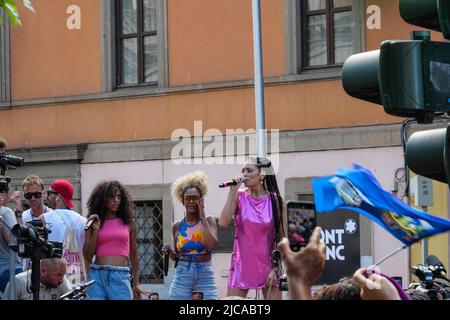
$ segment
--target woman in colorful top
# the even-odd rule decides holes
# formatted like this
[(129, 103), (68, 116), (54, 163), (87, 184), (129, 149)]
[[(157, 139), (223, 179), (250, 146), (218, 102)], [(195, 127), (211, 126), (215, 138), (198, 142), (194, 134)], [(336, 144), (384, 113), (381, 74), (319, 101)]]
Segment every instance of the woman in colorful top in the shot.
[[(122, 300), (141, 299), (141, 294), (147, 295), (151, 292), (141, 289), (139, 282), (139, 269), (136, 236), (136, 223), (132, 216), (134, 207), (131, 197), (123, 185), (117, 181), (110, 181), (98, 184), (92, 192), (87, 204), (89, 210), (88, 219), (94, 221), (91, 227), (85, 233), (84, 255), (89, 266), (88, 281), (95, 280), (94, 284), (88, 287), (86, 292), (91, 300)], [(131, 262), (131, 268), (133, 279), (133, 286), (131, 287), (130, 277), (129, 258)], [(96, 260), (91, 265), (94, 255)]]
[[(235, 296), (246, 297), (250, 289), (262, 290), (265, 299), (281, 299), (282, 295), (278, 288), (277, 282), (280, 270), (276, 273), (274, 267), (279, 264), (279, 259), (272, 259), (272, 253), (276, 248), (277, 243), (286, 234), (283, 221), (287, 221), (282, 209), (283, 202), (279, 192), (274, 172), (270, 162), (266, 159), (250, 158), (242, 170), (243, 176), (235, 178), (237, 185), (231, 186), (219, 220), (219, 226), (227, 228), (234, 216), (235, 232), (234, 245), (228, 281), (227, 296)], [(246, 186), (246, 190), (238, 190), (243, 182)]]
[(207, 179), (203, 172), (196, 171), (185, 176), (178, 178), (172, 185), (172, 197), (184, 205), (186, 211), (183, 219), (173, 224), (173, 242), (175, 245), (175, 250), (169, 249), (169, 254), (172, 259), (176, 261), (175, 275), (169, 291), (169, 300), (191, 300), (193, 291), (202, 291), (205, 300), (218, 300), (218, 291), (211, 261), (212, 251), (217, 245), (217, 226), (215, 220), (212, 216), (206, 216), (204, 208), (204, 199), (208, 191), (208, 186)]

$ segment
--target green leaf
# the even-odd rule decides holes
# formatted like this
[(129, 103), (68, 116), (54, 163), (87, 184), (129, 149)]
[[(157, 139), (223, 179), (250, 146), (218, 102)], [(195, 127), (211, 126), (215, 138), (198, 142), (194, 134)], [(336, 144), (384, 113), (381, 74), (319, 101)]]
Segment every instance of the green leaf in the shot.
[[(18, 9), (15, 3), (15, 0), (0, 0), (0, 8), (2, 8), (6, 11), (10, 18), (13, 26), (16, 27), (17, 25), (21, 25), (21, 22)], [(32, 4), (31, 0), (21, 0), (24, 6), (28, 9), (34, 13), (35, 13), (35, 10)], [(1, 24), (1, 19), (0, 22)]]
[(9, 16), (14, 27), (18, 26), (17, 25), (17, 24), (21, 25), (21, 23), (19, 15), (18, 10), (13, 0), (3, 0), (3, 2), (2, 7), (5, 9)]
[(23, 5), (27, 8), (34, 13), (35, 13), (35, 10), (32, 4), (31, 0), (22, 0)]

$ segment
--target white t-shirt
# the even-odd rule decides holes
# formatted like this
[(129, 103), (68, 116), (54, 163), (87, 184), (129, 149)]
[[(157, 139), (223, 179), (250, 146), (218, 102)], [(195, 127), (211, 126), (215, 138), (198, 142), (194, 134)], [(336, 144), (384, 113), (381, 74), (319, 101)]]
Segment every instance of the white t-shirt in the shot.
[[(63, 243), (63, 251), (62, 253), (67, 262), (67, 270), (66, 275), (70, 281), (74, 286), (86, 280), (86, 272), (84, 264), (83, 251), (85, 227), (87, 219), (76, 212), (68, 209), (58, 209), (44, 214), (44, 218), (47, 227), (51, 232), (48, 237), (48, 240), (53, 241), (58, 241)], [(72, 233), (68, 232), (69, 228), (73, 229)], [(64, 245), (64, 241), (67, 236), (67, 241)], [(77, 243), (78, 248), (75, 247)]]
[[(22, 218), (23, 224), (24, 224), (32, 220), (36, 220), (40, 218), (32, 215), (31, 208), (27, 210), (25, 210), (22, 214)], [(53, 211), (52, 209), (46, 206), (44, 206), (44, 213), (45, 213)]]
[[(44, 217), (47, 228), (52, 231), (48, 236), (48, 240), (53, 241), (58, 241), (63, 242), (66, 233), (66, 229), (68, 228), (67, 224), (73, 227), (77, 230), (77, 237), (79, 248), (83, 249), (84, 241), (84, 228), (86, 224), (87, 219), (73, 210), (65, 209), (57, 209), (50, 212), (44, 213)], [(62, 216), (65, 221), (62, 220), (61, 216)]]

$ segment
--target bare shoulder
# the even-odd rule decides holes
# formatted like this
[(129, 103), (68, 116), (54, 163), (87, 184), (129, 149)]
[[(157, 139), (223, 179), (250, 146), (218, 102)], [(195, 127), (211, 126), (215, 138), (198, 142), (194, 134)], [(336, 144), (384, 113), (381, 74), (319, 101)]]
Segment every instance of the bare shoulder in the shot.
[(172, 226), (174, 228), (172, 229), (178, 228), (181, 222), (180, 220), (176, 221), (175, 221)]
[(174, 234), (177, 232), (178, 232), (179, 227), (181, 222), (181, 220), (177, 220), (179, 221), (175, 221), (172, 226), (173, 235)]
[(130, 222), (129, 227), (130, 231), (135, 231), (137, 227), (136, 222), (136, 221), (133, 217)]
[(208, 218), (207, 219), (210, 224), (213, 223), (211, 224), (216, 224), (216, 217), (215, 217), (211, 215), (210, 215), (206, 217)]

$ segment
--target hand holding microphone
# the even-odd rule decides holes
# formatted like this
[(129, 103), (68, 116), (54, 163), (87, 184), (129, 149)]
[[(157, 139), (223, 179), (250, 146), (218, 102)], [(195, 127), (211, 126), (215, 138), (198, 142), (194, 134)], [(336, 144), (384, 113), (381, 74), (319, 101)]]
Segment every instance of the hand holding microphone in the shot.
[(231, 187), (232, 186), (237, 186), (239, 187), (241, 183), (245, 181), (245, 177), (243, 176), (239, 176), (233, 179), (230, 179), (223, 183), (219, 184), (219, 188)]
[(93, 214), (95, 215), (90, 216), (88, 220), (84, 229), (86, 231), (88, 231), (96, 221), (98, 224), (100, 220), (98, 216), (99, 215)]

